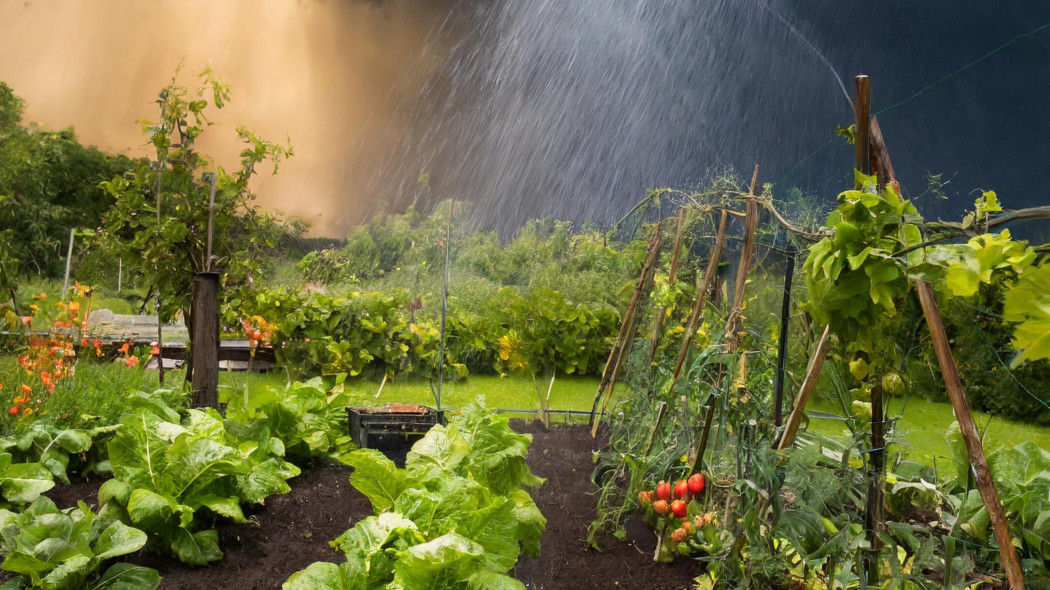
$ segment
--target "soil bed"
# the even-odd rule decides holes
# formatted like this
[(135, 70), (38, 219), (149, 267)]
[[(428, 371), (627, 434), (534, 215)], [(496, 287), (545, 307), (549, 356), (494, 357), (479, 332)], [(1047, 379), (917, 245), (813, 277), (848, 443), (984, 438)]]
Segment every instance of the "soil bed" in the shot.
[[(587, 549), (584, 542), (596, 502), (590, 478), (593, 452), (597, 445), (586, 426), (568, 426), (545, 429), (537, 423), (514, 421), (515, 430), (531, 433), (534, 438), (528, 461), (533, 471), (548, 481), (532, 494), (549, 523), (541, 541), (540, 558), (522, 557), (511, 573), (531, 590), (575, 589), (674, 590), (689, 587), (692, 578), (700, 573), (698, 565), (685, 559), (668, 566), (651, 560), (656, 536), (639, 520), (628, 522), (626, 543), (609, 536), (602, 540), (602, 553)], [(218, 527), (224, 559), (206, 568), (190, 569), (172, 559), (146, 553), (133, 556), (130, 561), (157, 569), (164, 578), (160, 590), (278, 590), (289, 575), (318, 560), (341, 561), (342, 557), (327, 544), (372, 511), (369, 502), (348, 483), (349, 468), (337, 463), (304, 468), (302, 475), (290, 481), (292, 490), (288, 495), (271, 497), (264, 506), (249, 515), (253, 523), (245, 525), (225, 524)], [(60, 506), (71, 506), (83, 498), (94, 507), (99, 480), (57, 487), (47, 494)]]

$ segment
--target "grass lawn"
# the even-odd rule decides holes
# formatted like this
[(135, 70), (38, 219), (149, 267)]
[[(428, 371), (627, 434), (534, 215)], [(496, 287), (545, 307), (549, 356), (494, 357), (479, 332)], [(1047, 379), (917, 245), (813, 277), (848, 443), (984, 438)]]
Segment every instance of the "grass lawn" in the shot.
[[(539, 407), (537, 389), (545, 395), (550, 381), (538, 380), (535, 385), (532, 380), (524, 376), (512, 375), (502, 377), (491, 375), (474, 375), (465, 380), (444, 383), (442, 387), (442, 407), (461, 408), (479, 400), (488, 408), (533, 410)], [(345, 388), (353, 395), (355, 402), (364, 405), (376, 405), (395, 402), (435, 405), (435, 397), (428, 381), (419, 379), (397, 379), (386, 383), (380, 392), (378, 382), (367, 380), (348, 380)], [(550, 410), (563, 410), (590, 411), (599, 381), (594, 377), (558, 376), (555, 380), (549, 403)], [(554, 413), (551, 420), (555, 423), (561, 423), (567, 416)], [(585, 416), (572, 416), (570, 420), (586, 420)]]
[[(914, 398), (908, 399), (905, 407), (903, 399), (895, 398), (890, 401), (887, 416), (891, 418), (900, 418), (897, 423), (896, 444), (890, 447), (890, 461), (900, 452), (913, 461), (929, 465), (950, 465), (949, 450), (946, 436), (949, 426), (955, 422), (952, 405), (948, 403), (938, 403)], [(1030, 440), (1043, 448), (1050, 448), (1050, 428), (1012, 422), (980, 412), (974, 412), (974, 418), (979, 432), (985, 432), (984, 445), (987, 454), (999, 449), (1012, 447), (1026, 440)], [(820, 433), (833, 436), (847, 432), (842, 422), (828, 419), (811, 419), (809, 427)], [(811, 409), (841, 415), (841, 411), (828, 402), (822, 401), (815, 404)], [(904, 414), (900, 414), (903, 406)]]

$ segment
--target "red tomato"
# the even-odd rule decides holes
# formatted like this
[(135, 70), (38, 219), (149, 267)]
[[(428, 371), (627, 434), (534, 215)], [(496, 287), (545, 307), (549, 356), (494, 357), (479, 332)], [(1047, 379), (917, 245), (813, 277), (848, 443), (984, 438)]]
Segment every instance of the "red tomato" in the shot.
[(705, 481), (703, 475), (699, 473), (696, 473), (689, 478), (687, 485), (690, 492), (695, 495), (701, 493), (705, 486)]
[(688, 485), (686, 480), (679, 480), (674, 486), (673, 491), (674, 497), (688, 501), (687, 497), (690, 490), (689, 491)]
[(675, 500), (670, 504), (671, 511), (676, 517), (681, 518), (685, 517), (687, 513), (687, 504), (680, 500)]
[(670, 501), (671, 499), (671, 488), (669, 484), (665, 481), (660, 481), (656, 487), (656, 496), (659, 500)]

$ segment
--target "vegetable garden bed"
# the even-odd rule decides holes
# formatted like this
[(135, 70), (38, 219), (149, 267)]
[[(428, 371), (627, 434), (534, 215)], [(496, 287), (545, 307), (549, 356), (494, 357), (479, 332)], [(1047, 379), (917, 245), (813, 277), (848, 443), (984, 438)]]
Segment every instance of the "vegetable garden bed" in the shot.
[[(597, 445), (586, 426), (569, 426), (546, 429), (534, 422), (513, 421), (516, 430), (534, 435), (528, 461), (532, 471), (547, 481), (532, 492), (536, 502), (548, 520), (539, 558), (521, 557), (511, 574), (531, 589), (577, 588), (582, 590), (610, 588), (660, 590), (686, 588), (700, 569), (693, 561), (681, 560), (671, 565), (654, 562), (651, 554), (656, 539), (642, 520), (628, 522), (626, 543), (607, 537), (600, 552), (586, 549), (587, 527), (594, 515), (595, 500), (591, 478), (593, 450)], [(143, 552), (130, 556), (129, 561), (157, 569), (163, 577), (160, 590), (219, 588), (230, 590), (279, 589), (288, 576), (317, 560), (338, 561), (341, 555), (327, 545), (357, 521), (372, 514), (370, 502), (349, 484), (350, 467), (330, 463), (304, 469), (301, 475), (291, 480), (292, 492), (267, 499), (266, 506), (249, 515), (251, 525), (221, 524), (218, 528), (224, 559), (204, 568), (189, 568), (175, 560)], [(94, 505), (100, 480), (66, 486), (57, 486), (47, 494), (60, 506), (73, 506), (80, 498)]]

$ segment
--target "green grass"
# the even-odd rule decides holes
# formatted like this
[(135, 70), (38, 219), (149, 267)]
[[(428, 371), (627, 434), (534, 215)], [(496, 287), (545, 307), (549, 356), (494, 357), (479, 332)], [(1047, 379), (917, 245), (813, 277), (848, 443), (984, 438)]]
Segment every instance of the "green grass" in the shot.
[[(445, 382), (442, 387), (442, 407), (461, 408), (477, 401), (490, 408), (534, 410), (540, 407), (532, 379), (512, 374), (505, 377), (485, 375), (474, 375), (463, 381)], [(346, 383), (346, 390), (352, 394), (355, 402), (364, 405), (379, 405), (392, 402), (435, 405), (435, 398), (428, 382), (420, 379), (397, 379), (386, 383), (380, 392), (379, 383), (371, 380), (351, 380)], [(592, 377), (558, 376), (555, 381), (549, 404), (551, 410), (571, 410), (590, 411), (599, 380)], [(538, 380), (536, 384), (545, 396), (549, 381)], [(552, 420), (560, 423), (564, 416), (554, 413)]]
[[(910, 460), (932, 466), (936, 464), (941, 466), (950, 464), (949, 448), (946, 437), (949, 426), (955, 422), (952, 406), (948, 403), (941, 403), (912, 398), (907, 400), (906, 407), (903, 398), (890, 399), (887, 417), (898, 418), (895, 441), (900, 444), (891, 445), (889, 457), (894, 458), (899, 452)], [(974, 412), (974, 418), (979, 432), (985, 432), (984, 447), (988, 454), (1000, 449), (1012, 447), (1028, 439), (1043, 448), (1050, 448), (1050, 428), (1007, 421), (981, 412)], [(810, 422), (810, 429), (832, 437), (848, 433), (843, 423), (835, 420), (814, 418)], [(830, 402), (822, 401), (813, 405), (810, 409), (841, 415), (841, 410), (833, 406)], [(901, 416), (902, 406), (905, 412)]]

